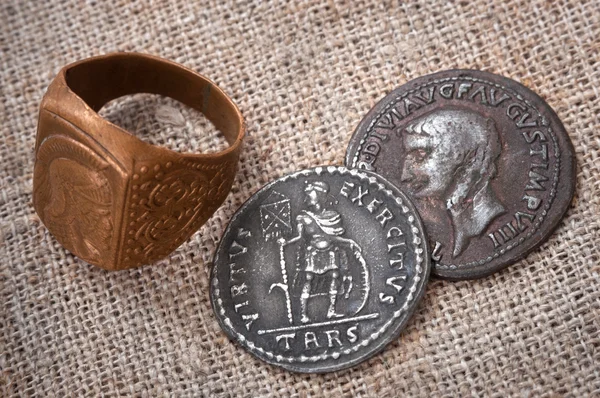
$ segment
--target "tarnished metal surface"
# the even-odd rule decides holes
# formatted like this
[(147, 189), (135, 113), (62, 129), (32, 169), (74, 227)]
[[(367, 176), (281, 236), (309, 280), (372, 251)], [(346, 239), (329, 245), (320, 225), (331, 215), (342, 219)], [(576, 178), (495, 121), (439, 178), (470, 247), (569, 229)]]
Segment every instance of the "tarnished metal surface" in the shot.
[(556, 226), (570, 203), (575, 187), (573, 149), (562, 123), (547, 103), (529, 89), (512, 80), (485, 72), (466, 70), (450, 70), (415, 79), (395, 90), (380, 101), (359, 124), (349, 144), (346, 159), (346, 166), (377, 172), (399, 187), (414, 200), (426, 227), (430, 242), (434, 274), (451, 279), (468, 279), (486, 276), (515, 262), (544, 241)]
[(379, 176), (372, 173), (340, 167), (328, 167), (301, 171), (284, 177), (265, 186), (247, 201), (232, 218), (216, 253), (211, 279), (211, 298), (218, 321), (229, 336), (259, 358), (290, 370), (302, 372), (324, 372), (346, 368), (369, 358), (398, 336), (415, 308), (424, 291), (430, 268), (427, 243), (419, 216), (405, 195)]

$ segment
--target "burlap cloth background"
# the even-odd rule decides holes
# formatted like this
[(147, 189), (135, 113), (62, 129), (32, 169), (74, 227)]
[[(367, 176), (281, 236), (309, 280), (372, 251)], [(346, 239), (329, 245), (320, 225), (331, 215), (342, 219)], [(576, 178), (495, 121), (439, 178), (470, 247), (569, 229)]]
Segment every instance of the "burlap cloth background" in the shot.
[[(175, 0), (147, 2), (113, 1), (11, 1), (0, 5), (0, 309), (0, 396), (281, 396), (310, 397), (349, 395), (364, 396), (600, 396), (600, 108), (598, 84), (600, 64), (600, 2), (573, 2), (484, 0), (409, 4), (373, 2), (224, 3)], [(348, 371), (324, 375), (296, 375), (265, 364), (226, 339), (215, 319), (208, 300), (208, 278), (211, 258), (226, 223), (241, 203), (267, 181), (298, 169), (325, 164), (341, 164), (350, 135), (363, 115), (388, 91), (414, 77), (448, 68), (478, 68), (519, 80), (545, 98), (562, 119), (577, 151), (577, 198), (552, 239), (521, 262), (487, 279), (464, 282), (431, 281), (423, 302), (401, 337), (373, 359)], [(195, 236), (163, 262), (131, 271), (109, 273), (86, 264), (65, 251), (46, 230), (31, 207), (33, 152), (39, 102), (49, 82), (63, 65), (82, 58), (114, 51), (141, 51), (172, 59), (214, 79), (238, 104), (248, 123), (248, 135), (235, 185), (225, 204)], [(104, 115), (149, 139), (184, 150), (204, 150), (220, 142), (205, 124), (198, 123), (178, 105), (153, 98), (140, 98), (111, 105)]]

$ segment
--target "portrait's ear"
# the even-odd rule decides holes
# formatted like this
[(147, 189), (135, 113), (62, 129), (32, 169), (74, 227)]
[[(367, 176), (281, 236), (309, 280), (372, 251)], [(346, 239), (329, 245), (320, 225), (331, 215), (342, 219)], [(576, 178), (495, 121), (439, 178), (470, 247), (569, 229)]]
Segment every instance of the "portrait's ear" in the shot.
[(492, 177), (496, 174), (496, 165), (495, 163), (499, 156), (502, 150), (503, 142), (495, 123), (493, 120), (488, 118), (486, 121), (486, 127), (487, 131), (486, 137), (487, 139), (485, 155), (485, 159), (483, 159), (484, 170)]
[(451, 208), (456, 210), (465, 206), (465, 200), (471, 193), (477, 179), (478, 173), (477, 167), (478, 159), (481, 155), (477, 149), (472, 149), (463, 153), (459, 160), (459, 164), (454, 174), (454, 188), (447, 203), (448, 208)]
[(397, 137), (402, 138), (403, 134), (407, 131), (410, 126), (406, 127), (397, 127), (394, 129), (394, 133)]
[[(486, 135), (488, 138), (488, 146), (495, 145), (501, 146), (500, 139), (500, 134), (498, 134), (495, 123), (492, 118), (487, 118), (485, 124), (486, 122), (486, 127), (487, 133)], [(493, 141), (491, 140), (495, 141), (493, 143), (489, 141)]]

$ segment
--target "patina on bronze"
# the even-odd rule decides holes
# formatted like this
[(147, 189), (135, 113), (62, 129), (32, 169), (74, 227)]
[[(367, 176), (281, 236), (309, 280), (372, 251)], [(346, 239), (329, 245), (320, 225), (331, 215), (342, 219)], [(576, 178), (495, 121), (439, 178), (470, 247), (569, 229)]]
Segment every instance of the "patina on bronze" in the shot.
[[(103, 268), (113, 270), (123, 269), (153, 262), (166, 256), (192, 235), (222, 203), (229, 191), (234, 177), (245, 129), (243, 119), (236, 105), (210, 80), (178, 64), (152, 56), (134, 53), (117, 53), (79, 61), (63, 68), (51, 84), (41, 103), (37, 135), (33, 196), (34, 207), (46, 227), (64, 247), (85, 261)], [(96, 112), (110, 100), (133, 93), (152, 93), (171, 97), (203, 113), (224, 135), (231, 146), (222, 152), (209, 154), (179, 153), (147, 143), (99, 116)]]
[(350, 142), (345, 165), (377, 172), (398, 186), (413, 199), (424, 221), (430, 242), (434, 274), (451, 279), (469, 279), (487, 276), (517, 261), (546, 240), (557, 225), (571, 202), (575, 185), (575, 164), (572, 144), (559, 118), (546, 102), (533, 92), (515, 81), (486, 72), (470, 70), (450, 70), (415, 79), (395, 90), (380, 101), (359, 124)]
[(408, 321), (423, 294), (430, 270), (427, 241), (416, 209), (402, 192), (374, 173), (331, 166), (300, 171), (271, 182), (256, 193), (235, 213), (222, 238), (216, 254), (211, 277), (211, 299), (218, 321), (230, 337), (263, 361), (294, 371), (303, 372), (328, 372), (352, 366), (372, 356), (397, 337)]

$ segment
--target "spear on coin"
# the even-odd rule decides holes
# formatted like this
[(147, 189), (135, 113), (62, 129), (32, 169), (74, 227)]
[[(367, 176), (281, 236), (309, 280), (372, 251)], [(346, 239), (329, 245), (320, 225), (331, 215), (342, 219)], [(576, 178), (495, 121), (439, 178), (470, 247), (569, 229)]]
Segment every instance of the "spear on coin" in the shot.
[(261, 220), (261, 225), (265, 241), (276, 240), (279, 247), (279, 261), (281, 270), (282, 282), (272, 283), (269, 289), (269, 295), (275, 288), (279, 288), (284, 293), (286, 304), (288, 320), (290, 324), (293, 324), (293, 320), (289, 282), (285, 258), (285, 253), (284, 249), (287, 243), (283, 235), (288, 235), (292, 230), (290, 215), (291, 211), (290, 206), (290, 201), (285, 196), (274, 191), (267, 199), (270, 203), (263, 204), (260, 208)]

